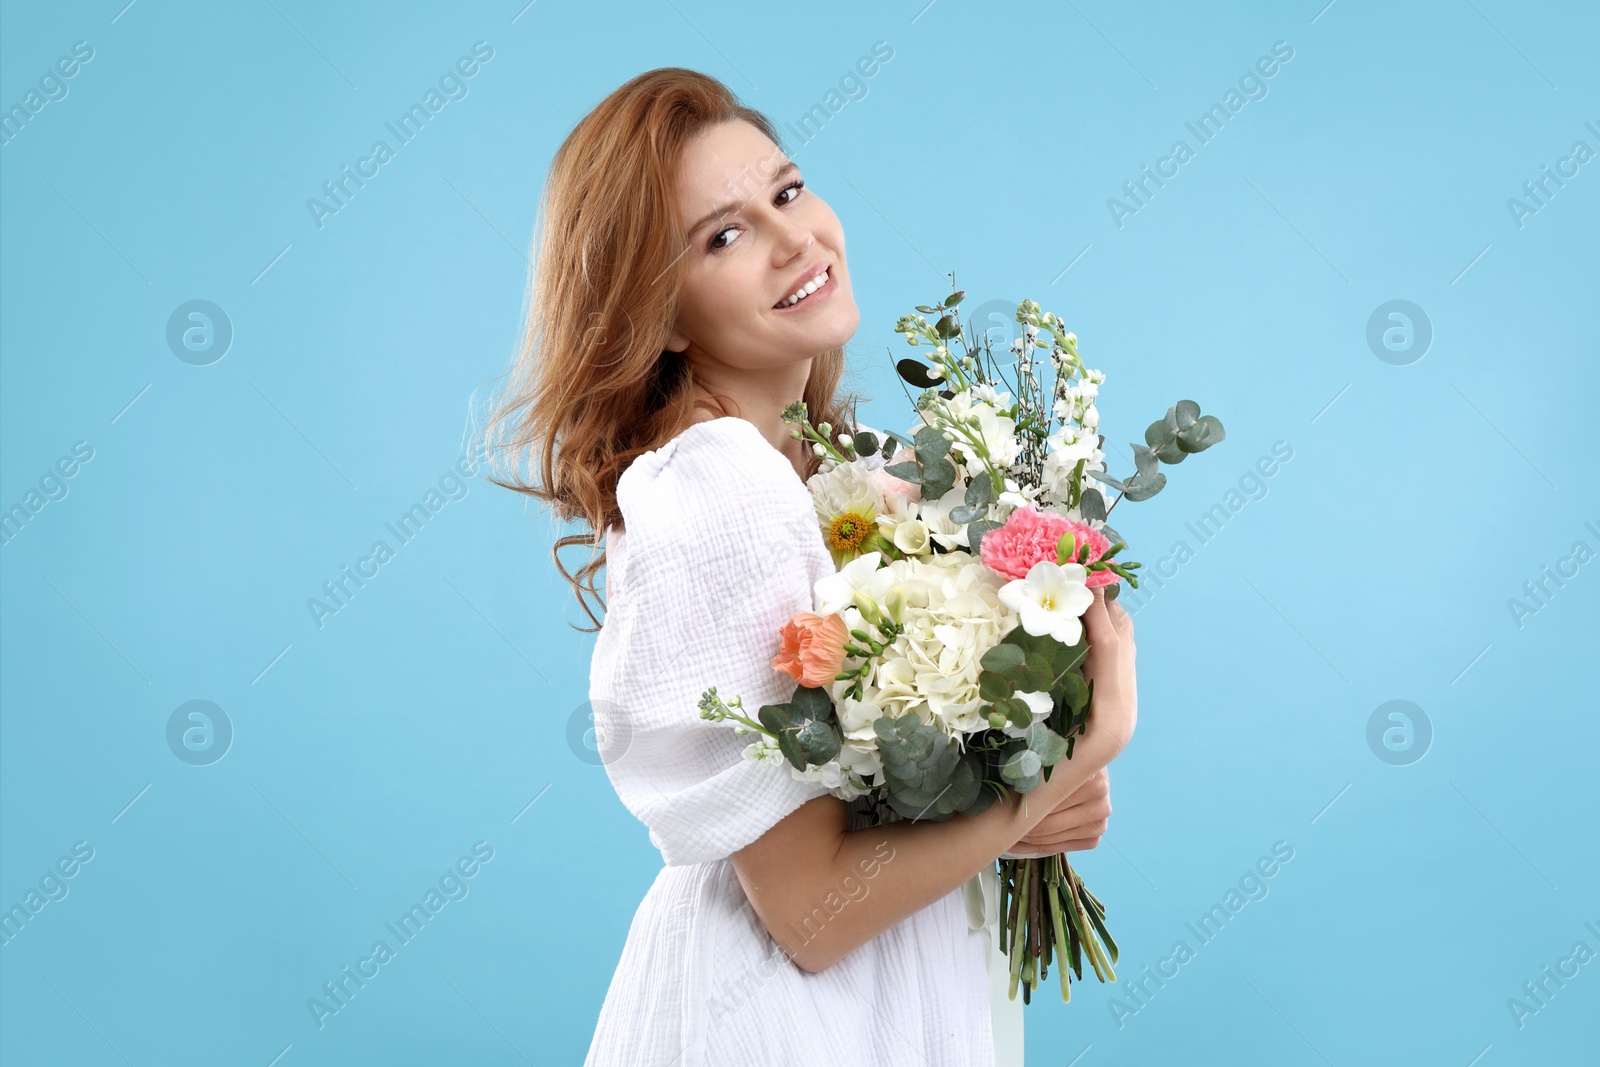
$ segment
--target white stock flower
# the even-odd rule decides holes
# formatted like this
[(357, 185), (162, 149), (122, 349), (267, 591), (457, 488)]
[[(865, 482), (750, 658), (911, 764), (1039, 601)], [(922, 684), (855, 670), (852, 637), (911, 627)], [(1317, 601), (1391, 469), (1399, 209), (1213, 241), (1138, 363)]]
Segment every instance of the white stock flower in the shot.
[(1008, 607), (1017, 612), (1024, 630), (1032, 636), (1048, 635), (1066, 645), (1076, 645), (1083, 635), (1081, 617), (1093, 601), (1093, 595), (1086, 586), (1087, 572), (1083, 565), (1075, 563), (1061, 565), (1042, 559), (1031, 567), (1026, 578), (1010, 580), (999, 590), (999, 599)]
[(746, 759), (750, 759), (760, 763), (771, 764), (788, 763), (777, 743), (773, 738), (763, 735), (745, 748), (743, 754)]

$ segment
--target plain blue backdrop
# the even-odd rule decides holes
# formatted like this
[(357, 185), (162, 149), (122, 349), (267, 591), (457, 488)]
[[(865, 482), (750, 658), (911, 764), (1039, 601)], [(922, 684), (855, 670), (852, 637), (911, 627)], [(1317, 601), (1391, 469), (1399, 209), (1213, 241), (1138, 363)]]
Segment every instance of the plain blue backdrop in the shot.
[[(0, 507), (17, 516), (0, 551), (3, 588), (0, 907), (28, 912), (0, 949), (5, 1064), (580, 1063), (631, 918), (661, 859), (614, 794), (584, 732), (591, 634), (549, 555), (560, 524), (513, 493), (452, 474), (483, 400), (517, 343), (537, 200), (551, 155), (577, 119), (627, 77), (666, 64), (710, 72), (785, 127), (788, 151), (843, 220), (862, 325), (850, 352), (868, 423), (904, 427), (895, 318), (961, 284), (978, 304), (1031, 297), (1069, 321), (1089, 365), (1105, 371), (1101, 421), (1114, 473), (1132, 469), (1127, 446), (1176, 399), (1193, 398), (1227, 425), (1226, 442), (1172, 471), (1168, 490), (1113, 516), (1152, 578), (1137, 612), (1142, 702), (1138, 735), (1114, 768), (1111, 832), (1078, 867), (1109, 909), (1126, 979), (1146, 978), (1142, 997), (1085, 980), (1069, 1006), (1046, 994), (1027, 1009), (1029, 1064), (1592, 1064), (1600, 1027), (1600, 868), (1595, 849), (1600, 518), (1595, 462), (1600, 103), (1593, 4), (1483, 0), (1189, 4), (899, 2), (346, 4), (105, 2), (0, 8), (3, 208)], [(307, 1007), (433, 887), (442, 907), (333, 1014)], [(1293, 855), (1208, 943), (1189, 929), (1278, 843)], [(421, 132), (402, 145), (386, 129), (480, 41), (479, 62)], [(394, 552), (338, 612), (318, 619), (307, 604), (384, 539)], [(383, 138), (394, 155), (334, 213), (307, 206)], [(437, 510), (406, 540), (388, 526), (430, 500)], [(849, 76), (874, 48), (891, 54), (868, 79)]]

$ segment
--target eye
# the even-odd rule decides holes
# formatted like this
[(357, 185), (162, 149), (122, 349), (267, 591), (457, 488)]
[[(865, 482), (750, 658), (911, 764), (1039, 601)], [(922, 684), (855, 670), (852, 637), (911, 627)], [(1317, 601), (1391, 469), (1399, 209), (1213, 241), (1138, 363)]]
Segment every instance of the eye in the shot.
[[(804, 179), (796, 179), (788, 184), (778, 191), (779, 206), (784, 206), (794, 202), (801, 190), (805, 187)], [(718, 231), (711, 236), (707, 244), (708, 251), (716, 251), (730, 247), (732, 242), (721, 244), (717, 242), (725, 234), (737, 228), (730, 226)], [(795, 195), (787, 199), (783, 199), (784, 194), (790, 192), (792, 189)]]

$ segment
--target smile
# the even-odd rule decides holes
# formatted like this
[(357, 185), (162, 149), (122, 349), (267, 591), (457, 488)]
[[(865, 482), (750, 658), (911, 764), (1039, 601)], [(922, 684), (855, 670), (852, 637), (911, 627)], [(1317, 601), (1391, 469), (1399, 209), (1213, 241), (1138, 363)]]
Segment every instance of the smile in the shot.
[(791, 309), (802, 303), (811, 303), (829, 294), (836, 288), (829, 268), (825, 268), (789, 296), (774, 305), (775, 310), (783, 311)]

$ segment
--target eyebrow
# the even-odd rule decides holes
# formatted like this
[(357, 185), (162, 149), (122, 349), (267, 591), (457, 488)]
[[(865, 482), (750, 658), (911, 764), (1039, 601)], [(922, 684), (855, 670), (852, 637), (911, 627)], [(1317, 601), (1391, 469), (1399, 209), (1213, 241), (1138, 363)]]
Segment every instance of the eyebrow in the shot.
[[(729, 202), (719, 206), (710, 211), (692, 226), (688, 232), (688, 237), (692, 239), (707, 225), (714, 220), (738, 209), (741, 204)], [(772, 176), (771, 183), (775, 184), (790, 173), (798, 170), (797, 164), (790, 159)]]

